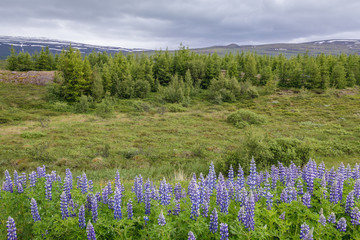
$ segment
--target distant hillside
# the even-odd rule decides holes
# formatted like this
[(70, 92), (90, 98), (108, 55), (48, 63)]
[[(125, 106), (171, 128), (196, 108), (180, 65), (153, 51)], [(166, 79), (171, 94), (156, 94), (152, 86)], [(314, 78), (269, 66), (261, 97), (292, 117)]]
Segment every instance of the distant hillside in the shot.
[(49, 50), (53, 53), (60, 53), (64, 49), (68, 48), (70, 44), (74, 48), (79, 49), (81, 53), (85, 54), (89, 54), (94, 50), (98, 52), (102, 52), (115, 53), (120, 51), (124, 53), (135, 52), (142, 52), (148, 50), (142, 49), (131, 49), (119, 47), (105, 46), (101, 46), (65, 41), (55, 40), (43, 38), (34, 38), (18, 37), (4, 36), (0, 36), (0, 59), (5, 59), (10, 53), (10, 49), (12, 45), (17, 52), (23, 51), (32, 54), (37, 51), (37, 52), (41, 52), (41, 48), (49, 47)]
[[(360, 55), (360, 40), (352, 39), (336, 39), (299, 43), (281, 43), (257, 45), (242, 45), (232, 44), (225, 46), (216, 46), (192, 49), (191, 50), (198, 53), (212, 53), (217, 52), (220, 56), (230, 52), (235, 54), (235, 53), (244, 51), (257, 52), (258, 54), (273, 55), (283, 54), (286, 56), (291, 56), (308, 51), (312, 56), (321, 53), (330, 54), (341, 54), (339, 53), (352, 54), (356, 53)], [(54, 40), (43, 38), (9, 37), (11, 36), (0, 36), (0, 59), (5, 59), (10, 53), (10, 47), (13, 46), (17, 52), (23, 51), (28, 52), (31, 54), (37, 51), (41, 51), (41, 48), (48, 46), (52, 53), (59, 53), (62, 49), (67, 48), (70, 44), (75, 48), (79, 49), (82, 54), (89, 54), (94, 50), (98, 52), (102, 52), (115, 53), (120, 51), (124, 53), (145, 52), (152, 54), (153, 50), (139, 49), (133, 49), (118, 47), (93, 45), (66, 41)]]
[(232, 44), (225, 46), (215, 46), (204, 48), (192, 49), (198, 53), (212, 53), (216, 51), (219, 55), (223, 55), (227, 52), (235, 53), (244, 51), (257, 52), (258, 54), (273, 55), (283, 54), (287, 56), (291, 56), (308, 51), (310, 55), (315, 55), (323, 53), (328, 54), (339, 54), (343, 53), (348, 54), (360, 54), (360, 40), (352, 39), (335, 39), (331, 40), (326, 40), (309, 42), (301, 43), (278, 43), (274, 44), (254, 45), (242, 45)]

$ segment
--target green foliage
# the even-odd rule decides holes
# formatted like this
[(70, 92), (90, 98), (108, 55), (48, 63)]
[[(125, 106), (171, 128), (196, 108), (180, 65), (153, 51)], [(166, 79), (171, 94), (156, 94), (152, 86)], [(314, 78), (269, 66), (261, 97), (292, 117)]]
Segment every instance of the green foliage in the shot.
[(103, 100), (102, 99), (101, 103), (97, 104), (96, 109), (96, 115), (97, 115), (104, 118), (110, 117), (113, 115), (114, 105), (114, 100), (108, 93)]
[(243, 109), (242, 109), (230, 114), (227, 118), (227, 122), (231, 123), (235, 126), (239, 128), (243, 128), (250, 125), (259, 125), (265, 123), (266, 119), (264, 116), (257, 114), (249, 110)]
[(183, 102), (186, 96), (185, 97), (184, 90), (184, 84), (183, 80), (176, 75), (174, 75), (171, 79), (169, 86), (165, 87), (163, 87), (160, 91), (161, 98), (165, 101), (171, 103), (179, 103)]
[(150, 92), (151, 88), (151, 86), (149, 82), (145, 80), (136, 80), (134, 84), (134, 97), (143, 98), (147, 97)]
[(35, 139), (43, 137), (47, 136), (45, 135), (47, 134), (42, 132), (36, 131), (33, 131), (29, 132), (24, 132), (19, 135), (23, 138), (30, 139)]
[(76, 113), (85, 113), (89, 111), (90, 107), (90, 105), (89, 100), (91, 101), (91, 99), (88, 99), (89, 98), (85, 95), (82, 95), (79, 100), (80, 101), (74, 104), (74, 109)]
[(179, 104), (169, 104), (168, 106), (167, 104), (167, 109), (168, 107), (169, 112), (186, 112), (187, 110), (186, 108)]

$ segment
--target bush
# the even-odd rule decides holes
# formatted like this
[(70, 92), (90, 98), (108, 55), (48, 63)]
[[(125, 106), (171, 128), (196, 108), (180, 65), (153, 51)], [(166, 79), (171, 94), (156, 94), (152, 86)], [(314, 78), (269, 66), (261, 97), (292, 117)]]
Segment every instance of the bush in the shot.
[(101, 103), (96, 106), (96, 112), (95, 110), (96, 115), (97, 115), (104, 118), (109, 117), (112, 115), (114, 106), (114, 101), (111, 96), (107, 94), (103, 100), (102, 99)]
[(235, 102), (240, 96), (240, 86), (238, 82), (235, 78), (229, 79), (225, 77), (221, 74), (218, 79), (213, 79), (210, 84), (208, 95), (209, 99), (214, 102), (214, 103), (219, 104), (223, 102)]
[(52, 107), (51, 108), (56, 111), (61, 112), (70, 112), (72, 108), (71, 107), (68, 103), (64, 102), (56, 102), (50, 106)]
[(177, 75), (176, 75), (172, 77), (170, 84), (166, 87), (161, 88), (160, 92), (162, 100), (163, 100), (170, 103), (180, 103), (185, 99), (184, 90), (184, 83), (182, 79), (181, 78), (179, 79)]
[(228, 122), (239, 128), (243, 128), (249, 125), (258, 125), (262, 124), (266, 121), (265, 117), (264, 117), (253, 112), (249, 110), (248, 110), (241, 109), (236, 112), (229, 115), (227, 119)]
[(79, 102), (75, 103), (74, 107), (74, 111), (77, 113), (85, 113), (89, 111), (90, 106), (88, 98), (86, 95), (82, 95), (80, 98)]
[(171, 104), (167, 106), (167, 107), (170, 113), (171, 112), (186, 112), (187, 110), (186, 108), (179, 104)]
[(142, 80), (137, 80), (134, 85), (134, 97), (143, 98), (147, 97), (150, 92), (151, 88), (150, 83), (148, 81)]
[(35, 131), (31, 132), (24, 132), (19, 135), (23, 138), (29, 139), (33, 139), (40, 138), (46, 136), (46, 133)]
[(241, 165), (245, 172), (249, 170), (251, 158), (254, 158), (257, 163), (259, 169), (269, 169), (271, 165), (275, 165), (280, 162), (287, 166), (292, 162), (302, 167), (310, 158), (312, 150), (311, 145), (306, 142), (293, 138), (280, 138), (276, 139), (265, 137), (262, 135), (252, 134), (247, 137), (242, 145), (235, 150), (227, 153), (219, 168), (226, 172), (231, 164), (234, 168), (236, 166)]

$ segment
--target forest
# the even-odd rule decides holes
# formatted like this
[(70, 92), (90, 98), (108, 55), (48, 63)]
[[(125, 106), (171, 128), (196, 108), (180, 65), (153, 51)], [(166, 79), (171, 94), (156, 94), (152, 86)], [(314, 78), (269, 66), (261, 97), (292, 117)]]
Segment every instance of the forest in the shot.
[(76, 103), (82, 95), (89, 96), (99, 102), (108, 94), (117, 98), (144, 98), (151, 92), (159, 92), (165, 102), (180, 103), (196, 95), (198, 89), (207, 89), (209, 98), (214, 102), (234, 102), (243, 98), (254, 98), (260, 94), (272, 93), (275, 88), (310, 89), (324, 90), (330, 88), (342, 89), (360, 84), (360, 55), (327, 55), (323, 54), (311, 56), (307, 53), (288, 58), (282, 55), (270, 56), (242, 52), (235, 55), (229, 53), (222, 57), (217, 54), (197, 54), (181, 45), (177, 51), (156, 51), (153, 55), (137, 54), (131, 54), (125, 55), (120, 52), (113, 55), (93, 52), (83, 57), (78, 49), (70, 47), (59, 54), (53, 55), (48, 48), (32, 55), (23, 52), (17, 53), (12, 47), (11, 54), (7, 59), (7, 68), (12, 71), (47, 70), (58, 70), (51, 92), (56, 98)]

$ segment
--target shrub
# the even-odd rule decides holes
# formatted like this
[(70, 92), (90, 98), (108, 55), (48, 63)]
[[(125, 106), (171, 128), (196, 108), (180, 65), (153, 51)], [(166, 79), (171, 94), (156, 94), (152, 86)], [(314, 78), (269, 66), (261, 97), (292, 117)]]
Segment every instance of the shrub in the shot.
[(256, 134), (250, 134), (245, 140), (242, 145), (233, 151), (228, 152), (219, 167), (220, 168), (227, 171), (230, 165), (235, 166), (241, 165), (244, 171), (248, 171), (251, 158), (253, 157), (258, 164), (259, 169), (269, 168), (271, 165), (275, 165), (280, 162), (287, 166), (292, 162), (300, 166), (304, 165), (310, 158), (312, 150), (311, 145), (304, 141), (293, 138), (281, 138), (275, 139)]
[(183, 80), (176, 75), (174, 75), (171, 79), (171, 80), (170, 84), (166, 87), (161, 88), (160, 92), (162, 100), (163, 100), (170, 103), (180, 103), (185, 99), (184, 90), (184, 84)]
[(148, 81), (142, 80), (137, 80), (134, 85), (134, 97), (143, 98), (147, 97), (150, 92), (151, 88), (150, 83)]
[(74, 111), (77, 113), (85, 113), (89, 111), (90, 106), (88, 98), (86, 95), (82, 95), (79, 100), (79, 102), (75, 103), (74, 107)]
[(40, 138), (46, 136), (46, 133), (35, 131), (31, 131), (33, 132), (24, 132), (19, 135), (23, 138), (29, 139), (33, 139)]
[(171, 104), (167, 106), (167, 107), (170, 113), (171, 112), (186, 112), (187, 110), (186, 108), (179, 104)]
[(95, 110), (96, 115), (97, 115), (104, 118), (109, 117), (112, 115), (114, 106), (114, 101), (110, 95), (108, 93), (103, 100), (102, 99), (101, 103), (96, 106), (96, 112)]
[(249, 110), (241, 109), (236, 112), (229, 115), (227, 119), (228, 122), (239, 128), (243, 128), (249, 125), (259, 125), (265, 122), (266, 118)]

